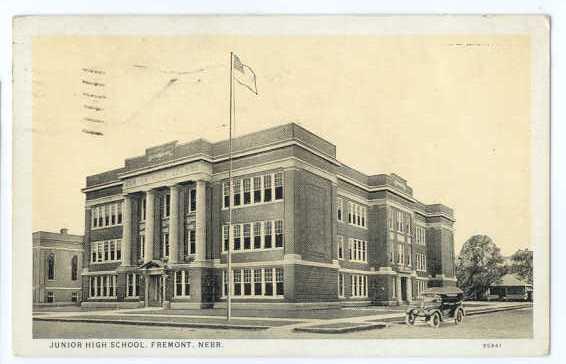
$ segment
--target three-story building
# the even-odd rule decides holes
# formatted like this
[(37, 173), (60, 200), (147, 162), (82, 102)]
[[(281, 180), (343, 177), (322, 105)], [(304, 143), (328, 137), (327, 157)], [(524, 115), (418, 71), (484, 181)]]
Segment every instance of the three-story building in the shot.
[[(228, 140), (214, 143), (201, 139), (184, 144), (174, 142), (147, 149), (145, 155), (126, 159), (124, 167), (88, 177), (86, 183), (85, 256), (83, 278), (83, 304), (92, 306), (113, 305), (129, 307), (153, 306), (181, 308), (223, 306), (228, 292), (227, 251), (231, 246), (232, 256), (234, 305), (258, 308), (281, 307), (289, 308), (334, 307), (352, 304), (394, 304), (411, 300), (427, 287), (454, 284), (453, 211), (444, 205), (425, 205), (416, 200), (408, 183), (399, 176), (383, 174), (368, 176), (344, 165), (336, 159), (336, 146), (295, 124), (288, 124), (233, 139), (232, 184), (229, 183)], [(232, 226), (229, 225), (229, 207), (232, 211)]]

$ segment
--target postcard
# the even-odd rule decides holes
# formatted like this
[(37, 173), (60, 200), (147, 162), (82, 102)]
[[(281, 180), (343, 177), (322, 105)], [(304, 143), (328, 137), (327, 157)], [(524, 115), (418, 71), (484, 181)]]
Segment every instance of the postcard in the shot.
[(186, 357), (299, 356), (540, 356), (549, 352), (549, 18), (540, 15), (428, 16), (199, 16), (27, 16), (14, 18), (13, 223), (13, 350), (19, 356), (182, 356)]

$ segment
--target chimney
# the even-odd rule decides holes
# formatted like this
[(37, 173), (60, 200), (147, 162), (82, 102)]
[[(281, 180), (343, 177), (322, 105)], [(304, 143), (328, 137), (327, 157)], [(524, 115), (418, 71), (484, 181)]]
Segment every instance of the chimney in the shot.
[(61, 228), (60, 230), (60, 234), (65, 235), (69, 234), (68, 233), (68, 228)]

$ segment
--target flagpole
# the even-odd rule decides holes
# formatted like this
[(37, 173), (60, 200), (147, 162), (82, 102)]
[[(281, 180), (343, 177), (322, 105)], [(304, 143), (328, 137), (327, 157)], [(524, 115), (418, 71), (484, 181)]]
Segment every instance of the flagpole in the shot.
[(233, 201), (232, 194), (233, 196), (232, 171), (232, 126), (234, 109), (233, 96), (233, 53), (231, 50), (230, 55), (230, 84), (229, 88), (230, 92), (230, 100), (229, 131), (229, 202), (228, 206), (229, 212), (228, 250), (227, 252), (228, 258), (227, 266), (228, 274), (227, 272), (228, 280), (227, 305), (227, 320), (230, 320), (232, 315), (232, 301), (233, 280), (232, 267), (232, 258), (231, 254), (232, 248), (232, 236), (233, 232), (232, 225), (232, 205)]

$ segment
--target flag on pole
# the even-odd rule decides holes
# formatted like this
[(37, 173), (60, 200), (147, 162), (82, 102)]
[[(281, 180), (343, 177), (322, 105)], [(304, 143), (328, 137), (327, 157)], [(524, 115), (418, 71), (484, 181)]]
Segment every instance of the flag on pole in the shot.
[(233, 54), (233, 69), (234, 71), (233, 76), (236, 81), (242, 85), (246, 87), (252, 92), (257, 95), (256, 76), (253, 70), (249, 66), (242, 63), (239, 57), (235, 54)]

